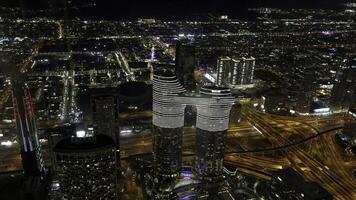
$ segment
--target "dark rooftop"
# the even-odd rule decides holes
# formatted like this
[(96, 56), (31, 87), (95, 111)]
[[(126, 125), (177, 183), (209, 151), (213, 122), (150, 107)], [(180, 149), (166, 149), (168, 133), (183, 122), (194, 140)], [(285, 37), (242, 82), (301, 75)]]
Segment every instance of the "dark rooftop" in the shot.
[(70, 137), (64, 139), (58, 143), (54, 149), (54, 152), (71, 153), (75, 153), (86, 152), (95, 151), (99, 149), (114, 147), (114, 143), (112, 139), (108, 136), (104, 135), (98, 135), (94, 137), (96, 137), (96, 141), (94, 142), (78, 143), (74, 143), (72, 142)]

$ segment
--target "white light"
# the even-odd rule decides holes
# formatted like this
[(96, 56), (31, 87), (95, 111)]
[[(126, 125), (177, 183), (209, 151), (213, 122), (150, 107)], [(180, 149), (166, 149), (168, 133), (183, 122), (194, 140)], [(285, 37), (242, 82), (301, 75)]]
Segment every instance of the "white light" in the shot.
[(211, 75), (207, 73), (203, 76), (213, 83), (215, 83), (215, 78)]
[(1, 142), (1, 145), (4, 146), (12, 146), (13, 144), (13, 142), (9, 141), (5, 141)]
[(82, 138), (86, 136), (84, 135), (86, 135), (84, 130), (80, 130), (76, 132), (76, 136), (79, 138)]
[(323, 113), (331, 111), (330, 110), (330, 108), (320, 108), (318, 109), (314, 109), (314, 112), (317, 113)]
[(132, 130), (123, 130), (121, 131), (120, 132), (120, 133), (127, 134), (128, 133), (132, 133)]
[[(349, 115), (350, 114), (354, 117), (356, 117), (356, 113), (352, 113), (354, 112), (349, 111)], [(1, 136), (1, 135), (0, 134), (0, 136)]]
[(45, 139), (39, 139), (39, 142), (41, 143), (45, 143), (49, 140)]
[(0, 137), (3, 137), (4, 136), (1, 132), (0, 135)]
[(51, 189), (52, 191), (56, 191), (60, 189), (60, 184), (56, 182), (52, 184)]
[(263, 134), (257, 127), (253, 126), (253, 127), (256, 131), (262, 135)]
[(128, 130), (121, 130), (120, 133), (121, 136), (129, 136), (134, 133), (133, 132), (131, 129), (126, 129)]

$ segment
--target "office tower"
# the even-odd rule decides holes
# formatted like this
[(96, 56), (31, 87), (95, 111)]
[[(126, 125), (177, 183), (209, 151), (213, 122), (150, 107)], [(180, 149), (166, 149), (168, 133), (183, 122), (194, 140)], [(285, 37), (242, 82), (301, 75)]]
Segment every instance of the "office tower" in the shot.
[(116, 138), (117, 128), (118, 105), (118, 101), (116, 96), (111, 95), (107, 94), (109, 95), (92, 95), (91, 100), (93, 112), (93, 121), (96, 134), (100, 134), (107, 135), (113, 138), (114, 139)]
[(242, 81), (241, 81), (243, 77), (241, 71), (241, 69), (243, 69), (244, 62), (243, 61), (241, 58), (234, 58), (232, 59), (231, 60), (231, 71), (229, 79), (231, 85), (241, 85)]
[(116, 167), (115, 144), (111, 137), (104, 135), (90, 135), (84, 130), (77, 130), (74, 136), (64, 139), (57, 144), (54, 150), (56, 158), (56, 163), (58, 172), (58, 178), (60, 189), (64, 199), (90, 199), (94, 200), (99, 199), (116, 199), (117, 194)]
[(185, 91), (183, 87), (172, 72), (168, 71), (155, 71), (153, 79), (153, 137), (152, 141), (153, 151), (153, 162), (154, 190), (153, 199), (172, 199), (175, 195), (173, 191), (175, 181), (179, 174), (182, 164), (182, 150), (184, 118), (184, 114), (185, 106), (175, 100), (176, 97), (180, 95)]
[(176, 68), (176, 74), (178, 79), (183, 86), (183, 87), (189, 91), (191, 91), (195, 89), (196, 85), (194, 75), (194, 71), (196, 67), (195, 51), (195, 47), (190, 44), (186, 44), (180, 41), (178, 41), (176, 47), (176, 56), (175, 60)]
[(224, 137), (226, 134), (228, 128), (230, 112), (234, 100), (229, 89), (218, 87), (202, 87), (200, 93), (204, 99), (197, 103), (197, 117), (196, 150), (196, 169), (198, 177), (201, 182), (201, 188), (203, 192), (207, 192), (211, 196), (217, 195), (224, 181), (223, 172), (224, 146)]
[(90, 98), (93, 118), (93, 123), (94, 131), (95, 135), (106, 135), (112, 138), (115, 145), (116, 165), (115, 169), (118, 171), (115, 174), (118, 176), (116, 178), (119, 182), (121, 173), (120, 150), (120, 141), (118, 117), (119, 107), (117, 92), (116, 88), (111, 88), (107, 91), (93, 90)]
[(244, 57), (242, 58), (244, 63), (241, 74), (242, 74), (241, 83), (242, 84), (252, 84), (253, 82), (254, 75), (255, 63), (255, 58), (253, 57)]
[(252, 84), (253, 82), (254, 73), (255, 65), (255, 58), (251, 57), (245, 58), (247, 57), (232, 57), (234, 58), (226, 57), (222, 57), (218, 59), (217, 64), (217, 78), (216, 85), (221, 86), (230, 86), (245, 85)]
[(201, 194), (206, 197), (205, 191), (208, 191), (208, 196), (214, 196), (218, 195), (219, 190), (224, 183), (223, 171), (224, 137), (228, 128), (230, 111), (235, 99), (231, 94), (230, 89), (219, 87), (202, 87), (199, 95), (194, 96), (186, 95), (185, 90), (171, 71), (162, 69), (155, 71), (153, 82), (153, 145), (154, 173), (156, 188), (156, 192), (155, 199), (167, 199), (167, 195), (174, 195), (174, 186), (176, 178), (180, 172), (182, 159), (181, 155), (182, 143), (182, 128), (184, 125), (184, 116), (186, 106), (194, 106), (197, 111), (197, 119), (196, 123), (197, 131), (196, 142), (197, 140), (196, 174), (201, 183)]
[(346, 63), (346, 65), (340, 68), (340, 69), (337, 73), (333, 88), (331, 92), (330, 102), (330, 106), (333, 112), (334, 111), (346, 111), (349, 109), (350, 105), (356, 98), (356, 66), (353, 66), (352, 63)]
[(299, 93), (297, 97), (297, 104), (295, 108), (295, 109), (298, 113), (303, 114), (310, 113), (311, 111), (311, 106), (316, 94), (316, 86), (317, 88), (316, 81), (316, 77), (315, 72), (307, 72), (304, 77), (304, 78), (300, 83), (300, 88)]
[(217, 64), (217, 76), (216, 85), (220, 86), (225, 85), (228, 78), (231, 66), (231, 58), (229, 57), (222, 57), (218, 59)]
[[(156, 177), (158, 186), (165, 184), (169, 184), (174, 178), (178, 176), (181, 165), (181, 161), (182, 135), (184, 123), (184, 114), (185, 106), (174, 99), (185, 91), (173, 73), (169, 71), (161, 71), (154, 71), (153, 86), (153, 144), (154, 176)], [(171, 188), (168, 185), (167, 188)]]
[(20, 142), (21, 146), (21, 155), (24, 173), (26, 177), (44, 177), (45, 173), (44, 162), (42, 156), (42, 151), (37, 132), (36, 122), (33, 107), (30, 93), (28, 87), (21, 82), (14, 81), (13, 86), (12, 101), (13, 99), (14, 117), (16, 122), (16, 126), (18, 134), (18, 138)]

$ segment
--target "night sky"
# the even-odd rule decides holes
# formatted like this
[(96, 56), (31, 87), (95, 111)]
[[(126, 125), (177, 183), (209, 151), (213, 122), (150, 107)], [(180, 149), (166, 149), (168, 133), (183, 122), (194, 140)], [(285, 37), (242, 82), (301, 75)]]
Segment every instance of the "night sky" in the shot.
[[(330, 9), (337, 8), (343, 0), (175, 0), (177, 1), (169, 0), (94, 0), (82, 0), (79, 2), (95, 2), (96, 6), (95, 10), (87, 11), (86, 15), (90, 15), (93, 17), (109, 19), (114, 19), (146, 17), (164, 18), (174, 16), (177, 18), (188, 18), (195, 15), (210, 13), (219, 14), (226, 14), (232, 17), (240, 17), (246, 15), (247, 8), (264, 6), (267, 7), (292, 8), (325, 8)], [(0, 0), (1, 5), (21, 5), (28, 9), (33, 9), (53, 7), (64, 5), (64, 0)], [(72, 0), (72, 3), (68, 5), (78, 4), (79, 0)]]

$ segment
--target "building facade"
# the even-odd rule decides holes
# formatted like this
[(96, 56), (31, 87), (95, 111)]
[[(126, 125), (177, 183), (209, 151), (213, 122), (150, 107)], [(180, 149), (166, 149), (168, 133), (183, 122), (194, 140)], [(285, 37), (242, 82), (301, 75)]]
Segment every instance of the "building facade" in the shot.
[[(172, 72), (168, 71), (156, 71), (154, 75), (153, 84), (153, 162), (154, 169), (157, 185), (172, 189), (167, 182), (174, 184), (175, 179), (179, 176), (182, 164), (182, 138), (184, 122), (184, 114), (186, 106), (195, 106), (197, 111), (196, 128), (197, 126), (196, 145), (196, 174), (201, 184), (202, 191), (208, 191), (208, 194), (217, 194), (224, 181), (223, 172), (224, 137), (228, 128), (230, 112), (232, 106), (235, 100), (231, 95), (230, 89), (218, 87), (204, 87), (200, 89), (200, 93), (195, 95), (186, 95), (184, 89)], [(165, 189), (156, 195), (156, 199), (160, 199), (161, 194), (173, 194)]]
[(181, 166), (181, 158), (182, 138), (184, 122), (184, 114), (185, 106), (175, 101), (175, 97), (185, 92), (185, 90), (171, 71), (156, 71), (154, 75), (153, 84), (153, 137), (153, 153), (154, 165), (156, 176), (163, 178), (168, 178), (177, 176)]
[(44, 162), (42, 154), (42, 148), (38, 136), (36, 123), (31, 96), (28, 87), (22, 83), (14, 81), (13, 88), (12, 98), (14, 111), (14, 116), (19, 139), (21, 146), (20, 150), (24, 173), (26, 177), (39, 177), (44, 178), (45, 173)]
[[(223, 171), (224, 149), (224, 136), (226, 135), (229, 123), (230, 111), (234, 100), (231, 96), (230, 90), (226, 88), (216, 87), (202, 87), (200, 93), (206, 100), (197, 104), (197, 116), (196, 149), (196, 173), (201, 183), (201, 192), (206, 193), (206, 192), (210, 195), (217, 195), (224, 182)], [(216, 99), (220, 99), (217, 102)]]
[(312, 112), (311, 107), (313, 102), (316, 95), (317, 84), (316, 83), (316, 76), (314, 72), (309, 72), (304, 76), (304, 80), (301, 81), (299, 93), (297, 96), (297, 102), (295, 110), (300, 114), (307, 114), (311, 112)]
[(176, 70), (176, 74), (178, 79), (183, 86), (183, 87), (189, 91), (194, 90), (196, 86), (194, 75), (194, 71), (196, 67), (195, 48), (193, 45), (184, 43), (185, 42), (178, 41), (176, 45), (176, 55), (175, 60)]
[[(222, 57), (218, 59), (217, 64), (217, 74), (216, 85), (220, 86), (226, 84), (227, 82), (225, 81), (229, 78), (229, 74), (231, 67), (231, 58), (229, 57)], [(235, 78), (237, 75), (237, 70), (235, 74)]]
[(220, 57), (217, 62), (217, 74), (216, 85), (221, 86), (233, 86), (253, 84), (254, 73), (255, 67), (255, 58), (251, 57)]
[(73, 137), (64, 139), (57, 144), (54, 150), (54, 153), (56, 157), (56, 161), (59, 184), (63, 199), (90, 199), (94, 200), (99, 199), (116, 199), (117, 195), (116, 165), (115, 146), (113, 140), (108, 135), (99, 135), (86, 138), (88, 137)]

